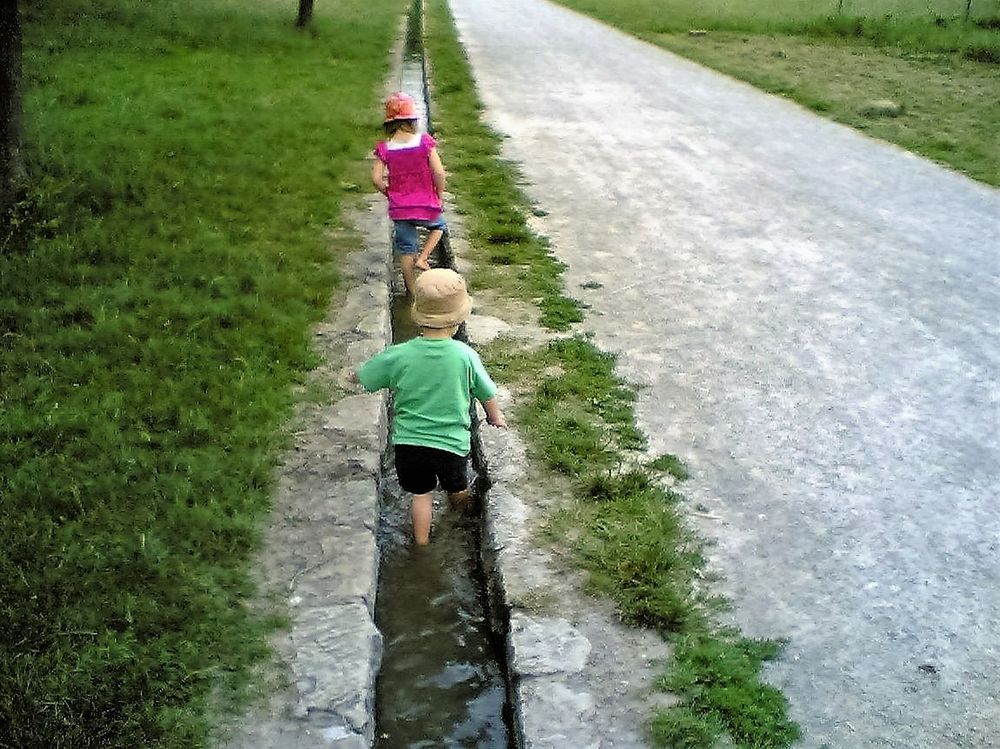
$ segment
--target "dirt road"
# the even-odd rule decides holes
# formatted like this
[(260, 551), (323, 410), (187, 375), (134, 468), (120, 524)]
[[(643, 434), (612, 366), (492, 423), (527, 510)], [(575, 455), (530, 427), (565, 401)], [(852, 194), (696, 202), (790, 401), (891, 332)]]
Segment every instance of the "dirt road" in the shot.
[(542, 0), (450, 0), (492, 124), (507, 136), (505, 155), (519, 162), (530, 183), (526, 191), (549, 215), (539, 223), (568, 267), (567, 290), (592, 306), (585, 325), (604, 349), (620, 353), (620, 373), (640, 386), (638, 414), (655, 452), (676, 452), (693, 468), (687, 494), (721, 520), (699, 520), (736, 604), (735, 618), (748, 634), (791, 638), (783, 660), (767, 673), (788, 695), (809, 747), (1000, 747), (1000, 251), (1000, 193), (630, 38)]

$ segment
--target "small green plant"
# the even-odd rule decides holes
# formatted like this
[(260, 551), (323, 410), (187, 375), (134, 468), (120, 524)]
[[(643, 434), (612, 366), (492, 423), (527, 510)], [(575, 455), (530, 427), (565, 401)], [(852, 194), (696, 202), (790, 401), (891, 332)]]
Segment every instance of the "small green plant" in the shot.
[(671, 633), (680, 632), (694, 625), (698, 617), (695, 594), (691, 584), (692, 575), (701, 560), (673, 504), (651, 482), (642, 487), (629, 486), (616, 488), (615, 497), (595, 506), (587, 515), (587, 533), (580, 538), (577, 549), (584, 567), (590, 570), (592, 587), (615, 600), (625, 621)]
[[(745, 639), (730, 631), (722, 631), (710, 636), (700, 634), (679, 638), (669, 670), (660, 683), (664, 688), (685, 698), (680, 716), (674, 716), (673, 724), (688, 723), (695, 717), (703, 727), (721, 726), (738, 747), (750, 749), (783, 749), (800, 737), (799, 727), (787, 718), (787, 701), (780, 691), (759, 681), (762, 664), (777, 657), (782, 646), (778, 641)], [(670, 711), (656, 718), (662, 727), (671, 725)]]
[(657, 713), (651, 724), (650, 733), (657, 746), (672, 749), (711, 749), (725, 729), (717, 722), (703, 717), (687, 707), (676, 706)]
[(649, 463), (649, 468), (655, 471), (663, 472), (668, 474), (678, 481), (686, 481), (689, 477), (689, 473), (687, 468), (683, 461), (675, 455), (669, 454), (664, 454), (659, 456)]

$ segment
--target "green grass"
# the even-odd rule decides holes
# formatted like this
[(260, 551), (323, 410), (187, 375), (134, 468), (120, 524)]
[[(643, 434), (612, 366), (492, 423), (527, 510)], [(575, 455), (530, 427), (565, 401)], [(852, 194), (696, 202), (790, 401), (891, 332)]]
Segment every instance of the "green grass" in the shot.
[(779, 656), (780, 642), (747, 639), (731, 632), (722, 632), (710, 637), (698, 636), (679, 638), (670, 669), (661, 681), (661, 687), (684, 698), (684, 703), (673, 710), (664, 711), (655, 718), (652, 727), (653, 736), (665, 747), (685, 746), (711, 748), (719, 733), (726, 732), (736, 746), (756, 749), (780, 749), (791, 745), (800, 735), (800, 729), (786, 718), (787, 703), (780, 691), (759, 681), (762, 664)]
[(607, 472), (619, 465), (623, 451), (644, 449), (646, 440), (634, 425), (633, 409), (634, 394), (620, 383), (614, 373), (614, 358), (597, 350), (592, 344), (579, 337), (554, 341), (537, 352), (525, 352), (505, 341), (485, 347), (484, 356), (488, 359), (491, 373), (504, 382), (521, 381), (532, 386), (532, 408), (526, 409), (519, 419), (536, 438), (538, 454), (550, 467), (568, 476), (581, 477), (592, 471)]
[(674, 477), (678, 481), (683, 481), (689, 478), (689, 473), (687, 468), (683, 461), (675, 455), (668, 454), (664, 454), (659, 456), (649, 463), (649, 469), (666, 473)]
[(749, 0), (708, 0), (696, 3), (684, 0), (561, 0), (563, 4), (602, 18), (634, 33), (666, 33), (684, 31), (694, 28), (719, 30), (798, 33), (853, 33), (859, 21), (874, 33), (892, 36), (895, 26), (897, 38), (925, 38), (933, 26), (941, 37), (960, 36), (975, 37), (986, 30), (975, 21), (1000, 17), (1000, 0), (973, 0), (969, 23), (964, 22), (965, 0), (932, 0), (925, 2), (910, 0), (842, 0), (786, 0), (775, 0), (766, 4)]
[(378, 88), (402, 6), (397, 0), (349, 1), (319, 7), (312, 34), (293, 31), (294, 8), (269, 2), (63, 0), (24, 8), (25, 161), (28, 177), (0, 240), (0, 537), (0, 747), (68, 748), (205, 747), (213, 718), (208, 704), (238, 697), (251, 665), (267, 655), (266, 636), (276, 617), (251, 613), (247, 567), (267, 506), (272, 471), (292, 404), (291, 390), (315, 360), (309, 346), (308, 326), (322, 315), (336, 280), (324, 227), (337, 220), (341, 181), (361, 181), (355, 162), (374, 139)]
[(425, 48), (431, 61), (436, 134), (439, 139), (442, 159), (449, 173), (449, 188), (459, 197), (459, 208), (464, 213), (474, 251), (476, 267), (471, 279), (473, 287), (489, 287), (509, 297), (538, 304), (542, 325), (554, 330), (565, 330), (582, 319), (580, 303), (563, 295), (561, 280), (563, 267), (552, 255), (546, 241), (527, 229), (525, 219), (532, 209), (517, 185), (519, 176), (512, 165), (501, 160), (499, 138), (480, 120), (481, 106), (475, 94), (474, 84), (446, 7), (442, 2), (429, 2), (427, 7)]
[[(744, 0), (697, 2), (682, 0), (560, 0), (565, 5), (590, 14), (639, 37), (776, 94), (783, 95), (825, 116), (899, 145), (993, 185), (1000, 185), (1000, 140), (992, 136), (1000, 127), (1000, 0), (973, 0), (971, 20), (963, 20), (964, 2), (884, 0), (861, 4), (856, 0), (845, 0), (841, 15), (832, 3), (798, 2), (751, 3)], [(868, 102), (888, 98), (904, 106), (902, 117), (874, 118), (862, 114)], [(708, 30), (705, 36), (689, 37), (689, 29)]]

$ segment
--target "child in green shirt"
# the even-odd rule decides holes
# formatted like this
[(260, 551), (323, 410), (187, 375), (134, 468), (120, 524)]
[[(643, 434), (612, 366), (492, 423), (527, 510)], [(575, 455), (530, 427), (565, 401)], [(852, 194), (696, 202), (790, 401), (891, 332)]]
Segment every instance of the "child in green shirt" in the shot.
[(488, 424), (506, 428), (506, 420), (495, 398), (496, 388), (473, 348), (451, 337), (470, 312), (472, 304), (463, 278), (451, 269), (439, 268), (426, 271), (417, 278), (414, 289), (413, 320), (420, 328), (420, 336), (404, 343), (391, 346), (362, 365), (356, 377), (368, 393), (389, 387), (393, 394), (393, 417), (391, 435), (398, 478), (403, 490), (413, 494), (411, 509), (415, 540), (418, 545), (428, 544), (432, 513), (432, 491), (439, 485), (447, 492), (452, 505), (465, 504), (469, 495), (466, 468), (470, 448), (471, 400), (474, 396), (485, 408)]

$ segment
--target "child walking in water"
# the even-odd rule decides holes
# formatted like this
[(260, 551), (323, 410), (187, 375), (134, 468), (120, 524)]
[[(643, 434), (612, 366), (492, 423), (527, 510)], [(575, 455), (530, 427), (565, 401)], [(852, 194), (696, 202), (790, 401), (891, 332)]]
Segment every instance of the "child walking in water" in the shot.
[(463, 278), (452, 269), (436, 268), (423, 273), (416, 279), (412, 314), (421, 336), (388, 348), (363, 364), (356, 376), (368, 393), (387, 387), (393, 392), (393, 415), (391, 435), (399, 484), (403, 490), (412, 494), (411, 511), (415, 541), (419, 546), (428, 544), (432, 515), (432, 491), (439, 485), (447, 492), (453, 507), (465, 505), (469, 497), (466, 469), (470, 448), (471, 398), (479, 399), (485, 409), (488, 423), (497, 427), (507, 427), (506, 420), (495, 398), (496, 387), (473, 349), (452, 337), (471, 309), (472, 303)]
[[(400, 256), (400, 263), (408, 294), (413, 294), (415, 273), (414, 268), (429, 269), (428, 257), (443, 235), (446, 225), (442, 218), (441, 196), (445, 185), (445, 172), (436, 148), (436, 141), (429, 133), (418, 133), (416, 107), (413, 98), (399, 91), (386, 100), (384, 124), (386, 138), (378, 143), (374, 151), (376, 157), (372, 173), (372, 180), (376, 188), (388, 198), (388, 213), (394, 224), (394, 252)], [(418, 255), (417, 247), (417, 227), (428, 228), (427, 238)]]

